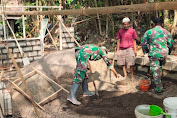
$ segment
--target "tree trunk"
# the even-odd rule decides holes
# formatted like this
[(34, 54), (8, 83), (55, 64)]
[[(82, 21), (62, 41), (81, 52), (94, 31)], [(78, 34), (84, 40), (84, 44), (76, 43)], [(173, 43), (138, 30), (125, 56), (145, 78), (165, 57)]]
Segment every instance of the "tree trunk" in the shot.
[[(101, 36), (102, 34), (101, 23), (100, 18), (98, 13), (97, 16), (99, 28), (99, 32)], [(97, 9), (97, 0), (94, 0), (95, 6)]]
[[(127, 5), (123, 5), (107, 7), (92, 8), (86, 9), (62, 10), (43, 11), (26, 11), (22, 12), (18, 11), (5, 11), (5, 14), (8, 15), (84, 15), (89, 14), (87, 15), (94, 14), (103, 14), (118, 13), (135, 12), (155, 11), (160, 10), (176, 10), (177, 2), (158, 2), (156, 3), (151, 3), (141, 4)], [(0, 14), (2, 14), (2, 10), (1, 12)]]

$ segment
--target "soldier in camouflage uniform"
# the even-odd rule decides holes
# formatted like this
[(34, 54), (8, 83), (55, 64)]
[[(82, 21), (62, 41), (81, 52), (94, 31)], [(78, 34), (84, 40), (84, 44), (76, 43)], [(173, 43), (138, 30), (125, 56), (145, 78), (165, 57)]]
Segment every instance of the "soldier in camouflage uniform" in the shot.
[(173, 46), (174, 41), (173, 40), (170, 33), (166, 30), (162, 28), (163, 22), (163, 20), (159, 18), (156, 18), (154, 21), (154, 23), (155, 27), (145, 32), (145, 33), (141, 42), (142, 44), (142, 48), (144, 53), (148, 53), (148, 54), (150, 61), (150, 69), (153, 75), (154, 81), (156, 85), (155, 93), (159, 95), (162, 94), (163, 94), (163, 86), (161, 82), (161, 79), (160, 74), (162, 70), (162, 65), (164, 65), (166, 60), (167, 55), (170, 54), (171, 50)]
[(113, 67), (109, 61), (109, 60), (106, 56), (106, 51), (104, 49), (91, 44), (87, 45), (84, 45), (75, 49), (75, 55), (77, 64), (76, 68), (75, 77), (71, 88), (69, 98), (68, 96), (67, 100), (76, 105), (80, 105), (81, 103), (77, 100), (75, 96), (76, 96), (77, 91), (80, 85), (81, 84), (82, 84), (83, 92), (83, 96), (91, 96), (95, 94), (96, 93), (88, 91), (87, 75), (88, 65), (88, 60), (95, 61), (96, 61), (102, 58), (104, 60), (108, 67), (110, 69), (114, 72), (117, 77), (119, 77), (119, 75)]

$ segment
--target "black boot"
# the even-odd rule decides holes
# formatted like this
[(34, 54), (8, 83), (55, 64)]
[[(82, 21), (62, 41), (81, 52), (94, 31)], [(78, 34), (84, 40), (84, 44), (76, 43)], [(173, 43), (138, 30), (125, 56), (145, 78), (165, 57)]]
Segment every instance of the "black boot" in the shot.
[(83, 96), (91, 96), (95, 95), (95, 92), (92, 92), (88, 90), (88, 86), (87, 79), (84, 79), (82, 85), (83, 92)]
[(79, 88), (80, 84), (78, 84), (74, 82), (73, 82), (72, 86), (70, 90), (70, 94), (68, 98), (66, 99), (75, 105), (79, 105), (82, 103), (80, 102), (76, 99), (76, 94)]

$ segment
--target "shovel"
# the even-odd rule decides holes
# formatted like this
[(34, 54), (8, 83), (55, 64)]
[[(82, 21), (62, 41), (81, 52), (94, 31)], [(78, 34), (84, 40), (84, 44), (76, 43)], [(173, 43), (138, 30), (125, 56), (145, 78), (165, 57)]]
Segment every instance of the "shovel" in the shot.
[(27, 65), (30, 64), (30, 62), (28, 57), (24, 57), (24, 51), (23, 53), (22, 49), (19, 44), (13, 31), (7, 19), (7, 18), (6, 16), (6, 21), (8, 26), (12, 33), (17, 45), (21, 55), (23, 57), (22, 61), (23, 59), (23, 63), (25, 67)]

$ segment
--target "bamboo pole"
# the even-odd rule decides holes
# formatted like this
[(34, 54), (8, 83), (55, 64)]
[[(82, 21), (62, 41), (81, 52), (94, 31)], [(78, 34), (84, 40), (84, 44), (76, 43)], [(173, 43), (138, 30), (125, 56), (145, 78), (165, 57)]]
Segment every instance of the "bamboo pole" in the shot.
[[(98, 14), (107, 14), (114, 13), (137, 12), (151, 11), (166, 10), (176, 10), (177, 2), (177, 1), (170, 1), (168, 2), (161, 2), (141, 4), (127, 5), (123, 5), (107, 7), (92, 8), (84, 9), (79, 9), (65, 10), (61, 10), (43, 11), (26, 11), (22, 12), (18, 11), (3, 11), (8, 15), (75, 15)], [(1, 13), (2, 15), (2, 12)]]
[(8, 47), (9, 46), (5, 45), (6, 50), (7, 50), (10, 57), (17, 71), (18, 72), (21, 79), (22, 80), (26, 90), (29, 97), (30, 102), (31, 101), (35, 111), (38, 118), (40, 118), (40, 115), (37, 109), (32, 97), (30, 93), (29, 88), (28, 88), (22, 73), (15, 60), (12, 54), (8, 48)]

